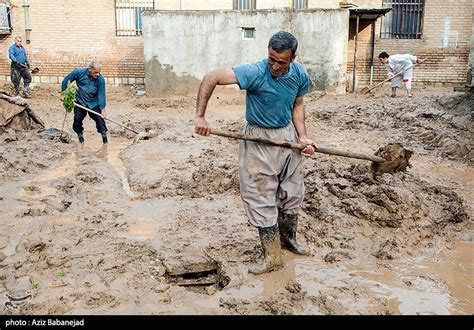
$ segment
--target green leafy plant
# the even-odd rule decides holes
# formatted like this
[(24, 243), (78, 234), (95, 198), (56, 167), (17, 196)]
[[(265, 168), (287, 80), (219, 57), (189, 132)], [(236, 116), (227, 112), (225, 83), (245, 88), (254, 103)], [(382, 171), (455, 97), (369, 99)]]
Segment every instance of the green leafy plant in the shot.
[(65, 277), (66, 276), (65, 272), (61, 271), (57, 273), (57, 276), (60, 277)]
[(35, 282), (31, 282), (31, 289), (38, 289), (39, 285), (39, 283)]
[(64, 107), (67, 113), (71, 113), (74, 108), (74, 103), (76, 100), (77, 90), (77, 86), (69, 81), (68, 80), (67, 88), (62, 92), (63, 98), (64, 96), (63, 103)]

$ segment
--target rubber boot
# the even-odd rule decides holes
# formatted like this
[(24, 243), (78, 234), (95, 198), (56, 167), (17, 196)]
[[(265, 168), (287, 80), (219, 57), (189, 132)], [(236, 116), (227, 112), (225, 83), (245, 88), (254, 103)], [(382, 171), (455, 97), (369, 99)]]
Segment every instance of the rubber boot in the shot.
[(260, 238), (264, 255), (264, 259), (258, 264), (249, 268), (249, 273), (256, 274), (256, 275), (266, 273), (271, 271), (276, 270), (282, 267), (281, 248), (279, 240), (279, 236), (277, 226), (275, 226), (264, 228), (258, 228)]
[(103, 144), (107, 144), (108, 142), (107, 133), (101, 133)]
[(29, 85), (25, 85), (24, 88), (23, 97), (26, 98), (30, 98), (30, 90)]
[(298, 216), (297, 214), (286, 214), (279, 211), (278, 223), (280, 234), (281, 245), (285, 248), (294, 253), (301, 255), (310, 255), (310, 249), (305, 245), (299, 244), (296, 239)]
[(78, 134), (78, 139), (81, 144), (85, 142), (84, 141), (83, 133), (78, 133), (77, 136)]

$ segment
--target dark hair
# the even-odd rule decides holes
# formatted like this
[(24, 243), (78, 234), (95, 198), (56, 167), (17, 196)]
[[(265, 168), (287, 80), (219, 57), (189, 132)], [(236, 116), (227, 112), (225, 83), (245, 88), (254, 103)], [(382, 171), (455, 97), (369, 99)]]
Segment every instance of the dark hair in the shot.
[(295, 54), (297, 49), (298, 43), (297, 39), (291, 34), (287, 32), (283, 31), (281, 31), (276, 33), (270, 38), (269, 42), (268, 47), (270, 47), (277, 52), (280, 53), (288, 49), (291, 49), (293, 55)]
[(381, 52), (378, 56), (378, 58), (382, 58), (381, 59), (385, 58), (389, 58), (389, 54), (386, 52)]

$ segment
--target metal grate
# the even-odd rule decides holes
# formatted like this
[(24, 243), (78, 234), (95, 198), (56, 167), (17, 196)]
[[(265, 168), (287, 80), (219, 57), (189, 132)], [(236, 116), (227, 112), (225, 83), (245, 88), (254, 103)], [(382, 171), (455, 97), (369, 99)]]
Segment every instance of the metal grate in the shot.
[(234, 2), (234, 9), (241, 10), (254, 10), (255, 8), (255, 0), (237, 0), (235, 1)]
[(306, 9), (308, 6), (308, 0), (293, 0), (293, 8), (296, 9)]
[(7, 3), (0, 3), (0, 34), (10, 34), (12, 30), (11, 19), (10, 12), (10, 8)]
[(119, 36), (137, 36), (142, 35), (142, 28), (141, 15), (142, 11), (147, 10), (154, 10), (154, 0), (115, 0), (116, 22), (116, 34)]
[(383, 8), (393, 8), (382, 20), (381, 38), (390, 39), (417, 39), (421, 38), (422, 32), (422, 23), (424, 4), (424, 0), (383, 0)]

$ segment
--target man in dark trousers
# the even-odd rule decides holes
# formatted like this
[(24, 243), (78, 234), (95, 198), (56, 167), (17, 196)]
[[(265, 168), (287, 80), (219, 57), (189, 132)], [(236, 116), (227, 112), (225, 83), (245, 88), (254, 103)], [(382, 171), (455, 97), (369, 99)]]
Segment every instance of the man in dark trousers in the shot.
[(9, 51), (9, 57), (11, 61), (11, 80), (14, 86), (15, 90), (15, 96), (20, 95), (20, 86), (21, 78), (23, 78), (24, 88), (23, 97), (28, 98), (30, 97), (30, 92), (29, 85), (32, 80), (29, 70), (30, 65), (27, 57), (25, 48), (22, 45), (22, 37), (16, 36), (14, 44), (10, 46)]
[[(84, 107), (88, 108), (107, 117), (106, 103), (105, 80), (101, 74), (101, 64), (96, 60), (92, 60), (88, 68), (77, 68), (67, 75), (62, 82), (61, 91), (65, 90), (69, 81), (75, 81), (78, 88), (76, 102)], [(107, 132), (107, 128), (104, 120), (101, 116), (90, 113), (78, 107), (74, 107), (74, 115), (73, 130), (77, 133), (80, 144), (84, 142), (83, 129), (83, 121), (87, 114), (95, 121), (97, 132), (101, 134), (104, 145), (108, 143)]]
[[(295, 61), (298, 40), (291, 34), (282, 30), (271, 37), (268, 46), (268, 58), (252, 64), (241, 64), (230, 68), (213, 71), (205, 75), (200, 85), (197, 100), (195, 120), (195, 132), (206, 136), (210, 134), (210, 129), (205, 118), (205, 113), (209, 99), (217, 85), (239, 84), (240, 89), (246, 90), (246, 121), (243, 132), (262, 138), (283, 140), (305, 144), (303, 152), (310, 155), (315, 152), (315, 143), (308, 138), (306, 130), (303, 97), (309, 90), (309, 77), (304, 65)], [(306, 255), (310, 253), (309, 248), (296, 241), (298, 214), (304, 195), (304, 188), (302, 163), (303, 159), (301, 151), (265, 145), (253, 142), (241, 141), (239, 151), (239, 167), (240, 193), (249, 222), (258, 230), (264, 254), (264, 258), (261, 263), (249, 268), (249, 273), (260, 274), (275, 270), (282, 266), (281, 246), (297, 254)]]

